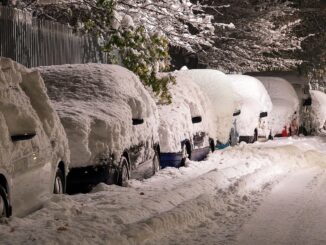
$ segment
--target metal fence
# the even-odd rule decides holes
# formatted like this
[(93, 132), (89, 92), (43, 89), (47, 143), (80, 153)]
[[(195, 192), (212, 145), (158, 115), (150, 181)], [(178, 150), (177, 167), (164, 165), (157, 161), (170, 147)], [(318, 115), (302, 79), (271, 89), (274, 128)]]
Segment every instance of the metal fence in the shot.
[(72, 29), (67, 26), (57, 23), (45, 20), (41, 20), (33, 18), (30, 13), (8, 7), (0, 6), (0, 56), (11, 58), (16, 61), (28, 67), (65, 64), (96, 62), (106, 63), (107, 59), (106, 54), (102, 51), (97, 38), (87, 35), (75, 34)]

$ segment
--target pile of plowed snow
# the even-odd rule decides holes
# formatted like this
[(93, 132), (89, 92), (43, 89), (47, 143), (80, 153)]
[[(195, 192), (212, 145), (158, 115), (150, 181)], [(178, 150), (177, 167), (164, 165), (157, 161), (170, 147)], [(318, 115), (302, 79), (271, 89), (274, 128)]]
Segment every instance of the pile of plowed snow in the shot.
[[(13, 150), (15, 150), (15, 156), (22, 157), (30, 153), (30, 143), (27, 141), (13, 145), (10, 136), (36, 133), (37, 137), (32, 140), (39, 142), (35, 147), (51, 147), (53, 154), (53, 159), (60, 159), (69, 164), (69, 154), (67, 138), (56, 111), (52, 108), (52, 104), (49, 99), (46, 93), (46, 89), (43, 80), (38, 72), (32, 71), (17, 63), (7, 58), (0, 57), (0, 161), (3, 168), (7, 163), (8, 173), (12, 173), (12, 165), (10, 165)], [(49, 145), (53, 142), (52, 146)]]
[[(211, 154), (207, 160), (202, 162), (189, 162), (189, 167), (173, 168), (166, 168), (151, 178), (143, 181), (132, 180), (127, 188), (102, 184), (95, 187), (92, 194), (69, 196), (56, 196), (42, 209), (24, 218), (12, 218), (5, 224), (0, 225), (0, 243), (18, 244), (23, 243), (43, 244), (47, 243), (64, 244), (157, 244), (165, 238), (176, 238), (187, 227), (205, 223), (210, 216), (226, 216), (236, 212), (247, 212), (243, 209), (252, 209), (255, 201), (254, 193), (261, 191), (282, 177), (286, 177), (289, 171), (294, 171), (304, 168), (320, 166), (326, 168), (325, 147), (325, 139), (320, 138), (296, 139), (290, 139), (271, 142), (264, 144), (259, 143), (251, 145), (244, 144)], [(233, 205), (233, 197), (242, 200), (237, 206)]]
[[(154, 101), (141, 83), (136, 75), (124, 68), (116, 65), (96, 64), (84, 64), (82, 65), (67, 65), (43, 67), (38, 68), (44, 78), (48, 91), (50, 97), (53, 102), (67, 133), (71, 155), (71, 165), (74, 167), (86, 166), (99, 163), (100, 159), (108, 159), (112, 154), (115, 155), (115, 159), (119, 159), (125, 149), (127, 149), (142, 142), (158, 141), (157, 127), (158, 117), (157, 109)], [(135, 127), (132, 124), (132, 119), (144, 119), (144, 123)]]

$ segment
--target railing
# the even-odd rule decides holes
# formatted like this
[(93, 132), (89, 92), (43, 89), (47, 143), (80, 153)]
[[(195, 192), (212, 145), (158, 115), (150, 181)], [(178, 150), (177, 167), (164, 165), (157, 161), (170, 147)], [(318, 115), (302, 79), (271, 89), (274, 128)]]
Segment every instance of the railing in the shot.
[(74, 33), (72, 29), (67, 26), (57, 23), (45, 20), (41, 20), (33, 18), (30, 13), (8, 7), (0, 6), (0, 56), (11, 58), (16, 61), (28, 67), (64, 64), (96, 62), (107, 63), (106, 54), (102, 52), (101, 48), (96, 37)]

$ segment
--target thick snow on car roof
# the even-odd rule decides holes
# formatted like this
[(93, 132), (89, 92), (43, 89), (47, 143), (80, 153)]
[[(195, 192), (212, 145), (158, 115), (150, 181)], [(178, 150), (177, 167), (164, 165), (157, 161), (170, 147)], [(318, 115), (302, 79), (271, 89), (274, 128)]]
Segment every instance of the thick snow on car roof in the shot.
[(271, 98), (273, 104), (273, 108), (270, 114), (269, 119), (271, 123), (271, 126), (273, 134), (280, 133), (285, 125), (289, 125), (293, 118), (295, 111), (298, 115), (299, 105), (299, 99), (297, 94), (292, 86), (289, 82), (282, 78), (276, 77), (255, 77), (263, 83)]
[(241, 113), (237, 119), (237, 128), (239, 135), (246, 136), (250, 136), (254, 134), (254, 131), (257, 127), (259, 123), (259, 114), (262, 112), (267, 112), (269, 113), (272, 109), (272, 103), (269, 95), (266, 89), (262, 83), (257, 79), (251, 76), (243, 75), (231, 74), (233, 75), (227, 75), (232, 86), (236, 99), (236, 101), (240, 104), (239, 107), (241, 109)]
[(195, 69), (191, 70), (183, 70), (179, 72), (185, 76), (189, 76), (201, 89), (210, 101), (208, 110), (210, 111), (213, 128), (211, 130), (215, 139), (217, 138), (221, 143), (226, 143), (228, 140), (233, 118), (233, 113), (236, 107), (235, 100), (231, 84), (230, 84), (227, 76), (223, 73), (219, 71), (210, 69)]
[[(13, 146), (10, 136), (23, 134), (36, 133), (37, 137), (33, 141), (37, 141), (39, 145), (50, 147), (50, 143), (53, 142), (52, 147), (53, 159), (61, 160), (69, 165), (69, 153), (66, 135), (56, 111), (52, 108), (52, 104), (46, 93), (46, 89), (43, 81), (39, 73), (28, 69), (10, 59), (0, 57), (0, 161), (2, 164), (9, 163)], [(25, 151), (30, 148), (26, 147), (30, 144), (26, 141), (15, 145), (15, 151), (20, 152), (22, 156), (31, 153)]]
[[(54, 101), (55, 107), (59, 114), (68, 136), (72, 165), (76, 167), (86, 166), (99, 163), (100, 159), (104, 159), (109, 158), (112, 153), (119, 159), (124, 150), (143, 141), (144, 143), (150, 138), (156, 142), (158, 140), (157, 129), (157, 109), (154, 101), (141, 83), (138, 77), (130, 71), (122, 67), (116, 65), (98, 64), (79, 64), (75, 65), (67, 65), (43, 67), (38, 68), (44, 78), (50, 98)], [(144, 123), (136, 126), (132, 126), (132, 119), (144, 119)]]
[(323, 92), (315, 90), (310, 90), (311, 97), (312, 101), (311, 108), (312, 106), (312, 115), (315, 128), (316, 129), (322, 129), (326, 121), (326, 94)]
[[(159, 131), (161, 152), (181, 152), (181, 141), (188, 139), (192, 139), (193, 135), (198, 132), (205, 132), (209, 133), (210, 123), (209, 113), (207, 110), (209, 102), (201, 90), (193, 81), (193, 80), (179, 72), (175, 72), (171, 74), (176, 77), (176, 83), (170, 85), (169, 89), (172, 99), (172, 103), (165, 105), (160, 105), (159, 108), (160, 122)], [(196, 117), (201, 116), (202, 118), (202, 122), (195, 124), (192, 123), (192, 117)], [(207, 144), (208, 146), (208, 139)]]

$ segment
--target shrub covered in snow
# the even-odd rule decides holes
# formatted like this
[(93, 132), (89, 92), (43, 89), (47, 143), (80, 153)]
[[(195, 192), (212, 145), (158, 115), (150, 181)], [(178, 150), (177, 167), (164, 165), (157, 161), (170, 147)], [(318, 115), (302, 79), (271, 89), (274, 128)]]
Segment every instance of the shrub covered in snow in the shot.
[(267, 91), (262, 83), (256, 78), (244, 75), (228, 75), (230, 82), (232, 85), (236, 99), (236, 100), (239, 105), (241, 112), (237, 119), (237, 129), (240, 136), (254, 136), (254, 130), (259, 127), (260, 120), (259, 116), (261, 112), (265, 112), (270, 113), (272, 109), (272, 103)]
[(312, 125), (314, 130), (317, 131), (323, 130), (325, 125), (326, 119), (326, 94), (320, 91), (312, 90), (310, 90), (311, 97), (312, 101), (311, 107), (312, 107), (311, 113), (312, 115), (313, 125)]
[(216, 139), (222, 143), (227, 143), (229, 139), (231, 127), (232, 127), (233, 116), (236, 106), (234, 95), (231, 85), (228, 78), (225, 74), (221, 72), (216, 70), (206, 69), (196, 69), (192, 70), (184, 70), (180, 71), (180, 73), (192, 79), (200, 88), (204, 93), (208, 100), (206, 110), (210, 118), (210, 126), (209, 131), (212, 138)]
[[(143, 86), (136, 75), (124, 68), (116, 65), (94, 64), (84, 64), (80, 65), (69, 65), (41, 67), (39, 69), (45, 81), (48, 91), (50, 97), (53, 101), (55, 108), (58, 112), (67, 134), (69, 142), (69, 147), (71, 151), (71, 163), (72, 167), (82, 167), (86, 166), (99, 165), (103, 159), (109, 159), (113, 156), (118, 161), (125, 150), (137, 145), (148, 142), (154, 143), (158, 141), (157, 127), (158, 115), (155, 103)], [(144, 119), (144, 124), (133, 126), (132, 119)], [(132, 163), (137, 166), (143, 159), (139, 159), (140, 161)]]
[(263, 83), (271, 98), (273, 106), (273, 108), (268, 118), (271, 129), (273, 135), (281, 134), (284, 127), (289, 128), (294, 121), (298, 125), (299, 102), (298, 96), (296, 92), (292, 86), (289, 82), (282, 78), (276, 77), (255, 77)]

